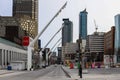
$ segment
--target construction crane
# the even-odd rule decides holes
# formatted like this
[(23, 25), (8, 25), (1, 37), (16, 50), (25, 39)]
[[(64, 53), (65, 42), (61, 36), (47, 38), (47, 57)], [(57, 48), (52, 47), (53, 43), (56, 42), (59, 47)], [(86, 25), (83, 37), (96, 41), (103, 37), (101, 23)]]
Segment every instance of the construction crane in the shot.
[(98, 27), (96, 24), (96, 21), (94, 19), (95, 29), (96, 34), (97, 33)]

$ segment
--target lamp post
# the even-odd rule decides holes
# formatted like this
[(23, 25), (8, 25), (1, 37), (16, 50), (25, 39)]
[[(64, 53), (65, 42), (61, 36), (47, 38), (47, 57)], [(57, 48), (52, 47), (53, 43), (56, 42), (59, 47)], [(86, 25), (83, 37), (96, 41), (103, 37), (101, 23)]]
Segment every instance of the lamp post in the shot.
[(82, 78), (82, 59), (81, 46), (81, 38), (79, 38), (78, 43), (78, 51), (79, 55), (78, 58), (78, 69), (79, 71), (78, 70), (80, 78)]

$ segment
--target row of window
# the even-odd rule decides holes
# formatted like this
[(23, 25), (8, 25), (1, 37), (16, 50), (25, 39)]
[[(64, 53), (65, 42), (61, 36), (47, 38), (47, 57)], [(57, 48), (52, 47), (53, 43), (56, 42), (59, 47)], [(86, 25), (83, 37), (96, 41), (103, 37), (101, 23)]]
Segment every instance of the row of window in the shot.
[(10, 62), (15, 61), (26, 61), (27, 59), (27, 54), (17, 52), (11, 51), (0, 49), (0, 65), (2, 68), (6, 68), (8, 64), (9, 66)]

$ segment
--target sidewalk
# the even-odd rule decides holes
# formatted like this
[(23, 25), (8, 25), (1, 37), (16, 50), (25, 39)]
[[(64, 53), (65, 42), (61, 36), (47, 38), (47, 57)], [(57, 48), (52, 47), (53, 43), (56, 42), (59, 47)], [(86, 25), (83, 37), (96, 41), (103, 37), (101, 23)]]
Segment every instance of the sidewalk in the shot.
[(8, 70), (0, 70), (0, 75), (9, 74), (10, 73), (14, 73), (16, 71)]
[[(112, 80), (110, 78), (111, 75), (107, 76), (109, 75), (106, 76), (105, 74), (104, 76), (99, 74), (100, 75), (96, 74), (91, 74), (86, 70), (88, 69), (83, 69), (83, 72), (82, 77), (84, 78), (81, 79), (79, 75), (78, 74), (78, 69), (77, 68), (71, 69), (68, 67), (62, 66), (64, 70), (65, 68), (66, 72), (70, 75), (72, 80)], [(109, 78), (110, 79), (108, 79), (108, 78)]]
[(76, 68), (72, 69), (68, 68), (70, 67), (62, 66), (64, 70), (69, 74), (67, 75), (70, 75), (72, 80), (79, 80), (80, 78), (78, 74), (78, 69)]
[(9, 76), (19, 75), (27, 72), (25, 71), (20, 71), (8, 70), (0, 70), (0, 77), (4, 77)]
[(88, 73), (84, 73), (85, 72), (87, 71), (85, 70), (83, 70), (83, 74), (82, 73), (83, 78), (81, 79), (79, 75), (78, 74), (78, 69), (76, 68), (72, 69), (68, 68), (70, 67), (62, 66), (64, 70), (66, 70), (67, 73), (71, 76), (71, 80), (116, 80), (120, 80), (120, 74), (108, 74), (110, 75), (104, 74), (91, 74), (88, 70)]

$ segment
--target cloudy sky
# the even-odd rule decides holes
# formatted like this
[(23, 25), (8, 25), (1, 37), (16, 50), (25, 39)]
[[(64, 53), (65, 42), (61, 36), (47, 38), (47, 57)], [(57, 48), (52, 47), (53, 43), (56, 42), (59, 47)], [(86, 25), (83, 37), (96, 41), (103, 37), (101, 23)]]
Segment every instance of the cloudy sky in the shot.
[[(120, 0), (43, 0), (39, 0), (39, 33), (43, 28), (50, 20), (60, 8), (63, 4), (67, 1), (67, 4), (68, 3), (66, 7), (55, 19), (50, 25), (48, 28), (40, 38), (41, 40), (42, 38), (42, 46), (44, 46), (54, 34), (61, 26), (63, 22), (62, 19), (65, 18), (69, 18), (73, 23), (73, 37), (74, 43), (78, 37), (79, 21), (79, 15), (80, 11), (84, 10), (86, 7), (86, 9), (88, 13), (88, 34), (92, 34), (95, 30), (95, 26), (94, 21), (95, 20), (98, 27), (98, 31), (102, 32), (106, 32), (110, 30), (111, 26), (114, 26), (114, 17), (115, 15), (120, 13)], [(6, 16), (12, 15), (12, 0), (1, 0), (0, 3), (0, 15), (2, 16)], [(50, 44), (48, 47), (49, 47), (53, 46), (56, 41), (61, 37), (61, 33), (59, 33)]]

